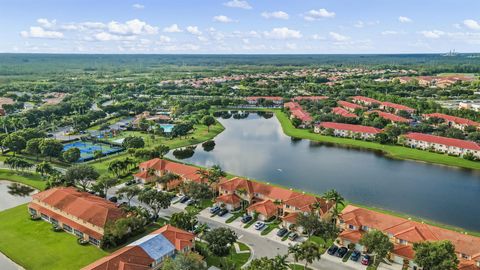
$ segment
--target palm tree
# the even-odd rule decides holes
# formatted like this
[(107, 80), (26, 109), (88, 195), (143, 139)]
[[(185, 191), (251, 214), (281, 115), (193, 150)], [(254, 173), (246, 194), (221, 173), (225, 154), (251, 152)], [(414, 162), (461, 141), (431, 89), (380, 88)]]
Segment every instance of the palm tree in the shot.
[(324, 193), (323, 197), (328, 201), (333, 201), (334, 203), (334, 208), (335, 210), (332, 209), (332, 222), (335, 222), (337, 217), (338, 217), (339, 212), (338, 205), (340, 205), (344, 206), (345, 204), (345, 199), (341, 196), (342, 195), (335, 190), (336, 189), (331, 189)]
[(9, 117), (0, 117), (0, 124), (3, 128), (5, 133), (8, 134), (8, 126), (10, 121)]
[(302, 250), (301, 251), (300, 246), (298, 244), (294, 245), (289, 244), (288, 250), (288, 254), (291, 254), (293, 256), (295, 264), (296, 263), (298, 263), (299, 259), (300, 261)]
[(173, 181), (175, 180), (179, 180), (181, 177), (179, 175), (171, 173), (167, 173), (162, 176), (157, 178), (156, 181), (159, 183), (163, 184), (165, 189), (167, 189), (168, 184)]
[(273, 262), (275, 269), (289, 269), (287, 259), (287, 255), (278, 255), (273, 258)]

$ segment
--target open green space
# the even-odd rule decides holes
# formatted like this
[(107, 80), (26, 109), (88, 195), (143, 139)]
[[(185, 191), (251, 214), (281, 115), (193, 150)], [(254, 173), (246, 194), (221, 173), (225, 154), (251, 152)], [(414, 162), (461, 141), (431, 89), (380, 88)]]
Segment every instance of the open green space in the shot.
[[(233, 245), (230, 250), (230, 254), (224, 257), (218, 257), (209, 253), (205, 258), (205, 262), (206, 260), (208, 266), (215, 266), (224, 269), (224, 265), (226, 262), (229, 266), (234, 265), (236, 267), (233, 269), (240, 269), (248, 260), (250, 256), (251, 252), (241, 253), (237, 253)], [(207, 250), (207, 244), (202, 242), (197, 241), (195, 245), (200, 246), (203, 250)], [(251, 250), (245, 244), (238, 242), (241, 251)], [(230, 269), (232, 268), (227, 268)]]
[(0, 251), (8, 257), (26, 269), (33, 270), (77, 270), (108, 254), (107, 252), (94, 246), (90, 245), (83, 246), (78, 244), (76, 236), (63, 232), (53, 232), (51, 229), (52, 225), (41, 220), (35, 221), (30, 220), (26, 204), (0, 212)]
[(330, 143), (352, 147), (364, 148), (385, 153), (387, 157), (399, 159), (421, 161), (425, 162), (471, 169), (480, 170), (480, 162), (471, 161), (456, 157), (409, 148), (395, 145), (385, 145), (374, 142), (344, 138), (320, 135), (312, 132), (306, 129), (298, 129), (293, 126), (286, 114), (279, 110), (274, 110), (276, 116), (280, 123), (285, 134), (289, 136), (304, 139), (321, 142)]
[(16, 182), (27, 185), (39, 190), (44, 190), (46, 186), (46, 181), (45, 181), (41, 178), (39, 174), (27, 172), (20, 173), (12, 170), (4, 169), (0, 169), (0, 180), (7, 180), (9, 181)]

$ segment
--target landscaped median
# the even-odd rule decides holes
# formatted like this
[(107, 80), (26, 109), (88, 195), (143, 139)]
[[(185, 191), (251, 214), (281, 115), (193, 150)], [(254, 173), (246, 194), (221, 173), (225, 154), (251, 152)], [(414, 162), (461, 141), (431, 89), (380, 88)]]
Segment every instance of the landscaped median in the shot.
[(308, 139), (314, 141), (329, 143), (354, 147), (364, 148), (385, 153), (388, 157), (400, 159), (421, 161), (425, 162), (471, 169), (480, 170), (480, 162), (471, 161), (458, 157), (424, 151), (396, 145), (385, 145), (374, 142), (329, 136), (326, 136), (314, 133), (306, 129), (298, 129), (293, 126), (287, 115), (280, 110), (276, 109), (274, 112), (282, 127), (284, 133), (289, 136), (304, 139)]
[[(237, 252), (234, 246), (231, 247), (229, 255), (222, 257), (218, 257), (212, 254), (208, 251), (207, 244), (203, 242), (197, 241), (195, 244), (196, 248), (200, 251), (200, 254), (204, 256), (208, 266), (214, 266), (218, 267), (222, 269), (241, 269), (241, 267), (247, 263), (251, 255), (251, 251), (249, 247), (241, 242), (237, 242), (239, 248), (239, 252)], [(234, 267), (232, 268), (226, 268), (228, 264), (228, 267)]]
[(25, 172), (21, 173), (11, 170), (4, 169), (0, 169), (0, 180), (5, 180), (9, 181), (16, 182), (27, 185), (39, 190), (44, 190), (46, 186), (46, 181), (41, 178), (40, 175), (33, 173)]

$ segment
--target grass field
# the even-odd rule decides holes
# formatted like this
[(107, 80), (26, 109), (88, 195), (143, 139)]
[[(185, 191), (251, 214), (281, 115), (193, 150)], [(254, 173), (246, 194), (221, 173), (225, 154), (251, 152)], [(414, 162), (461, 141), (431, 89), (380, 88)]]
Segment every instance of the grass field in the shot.
[[(157, 145), (163, 144), (168, 146), (172, 149), (183, 147), (200, 143), (212, 139), (224, 130), (224, 128), (221, 124), (217, 122), (214, 126), (211, 126), (209, 132), (206, 126), (202, 125), (195, 125), (194, 132), (188, 135), (187, 138), (173, 138), (173, 139), (157, 136), (153, 140), (150, 134), (143, 133), (135, 131), (126, 133), (128, 135), (121, 135), (124, 136), (130, 135), (135, 136), (140, 136), (144, 139), (146, 147), (149, 148), (155, 147)], [(101, 174), (107, 173), (107, 169), (110, 162), (117, 159), (123, 159), (129, 155), (126, 153), (122, 153), (117, 155), (113, 155), (96, 161), (89, 162), (89, 164), (93, 165), (97, 171)], [(122, 138), (121, 136), (114, 138), (115, 139)]]
[(307, 139), (314, 141), (337, 144), (346, 146), (363, 148), (377, 151), (381, 151), (386, 154), (387, 157), (406, 160), (412, 160), (425, 162), (443, 165), (452, 166), (470, 169), (480, 170), (480, 162), (471, 161), (456, 157), (409, 148), (401, 146), (391, 145), (384, 145), (373, 142), (328, 136), (317, 134), (305, 129), (296, 129), (291, 123), (286, 114), (279, 110), (275, 110), (275, 114), (280, 123), (285, 134), (292, 137)]
[(0, 169), (0, 180), (7, 180), (9, 181), (21, 183), (32, 187), (39, 190), (44, 190), (46, 186), (46, 181), (42, 180), (40, 176), (40, 175), (32, 173), (25, 173), (21, 174), (18, 172), (11, 170), (4, 169)]
[[(242, 266), (247, 262), (249, 258), (251, 253), (250, 252), (246, 253), (236, 253), (235, 248), (232, 246), (230, 250), (230, 255), (229, 255), (225, 257), (218, 257), (211, 254), (206, 257), (205, 259), (206, 261), (208, 266), (214, 266), (219, 267), (223, 269), (222, 264), (225, 260), (230, 265), (234, 264), (235, 265), (235, 269), (241, 269), (241, 265)], [(241, 251), (251, 250), (245, 244), (238, 242)], [(207, 250), (207, 247), (206, 243), (198, 242), (196, 242), (196, 245), (200, 245), (205, 250)]]
[(77, 243), (76, 237), (65, 232), (55, 232), (51, 231), (51, 224), (43, 221), (31, 221), (28, 214), (26, 205), (21, 205), (16, 207), (0, 212), (0, 251), (18, 264), (26, 269), (33, 270), (77, 270), (108, 254), (107, 252), (90, 245), (82, 246)]

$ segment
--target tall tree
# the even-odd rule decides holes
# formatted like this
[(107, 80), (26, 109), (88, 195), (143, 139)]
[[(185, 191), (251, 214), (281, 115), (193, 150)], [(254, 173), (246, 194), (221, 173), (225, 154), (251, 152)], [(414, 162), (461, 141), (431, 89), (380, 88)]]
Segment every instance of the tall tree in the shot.
[(85, 192), (89, 185), (99, 177), (99, 174), (92, 166), (84, 164), (79, 164), (68, 168), (64, 176), (65, 181), (67, 185), (77, 185), (81, 187)]
[(371, 230), (364, 234), (358, 243), (366, 247), (368, 252), (374, 254), (374, 264), (377, 265), (387, 256), (389, 252), (393, 251), (393, 243), (390, 241), (388, 236), (380, 231), (376, 230)]
[(14, 152), (14, 155), (25, 149), (26, 145), (26, 142), (24, 138), (14, 133), (10, 133), (12, 134), (9, 134), (4, 138), (2, 142), (3, 146), (8, 148), (9, 149)]
[(209, 133), (209, 127), (215, 124), (215, 118), (209, 115), (204, 116), (201, 120), (202, 124), (206, 126), (207, 126), (207, 130)]
[(119, 183), (119, 179), (112, 177), (108, 175), (101, 175), (95, 182), (92, 186), (92, 190), (99, 192), (104, 198), (107, 194), (109, 189)]
[(171, 215), (170, 222), (171, 225), (179, 228), (184, 230), (191, 231), (193, 230), (198, 221), (196, 216), (195, 213), (191, 212), (177, 212), (179, 213), (174, 213)]
[(202, 257), (196, 253), (192, 252), (185, 253), (181, 253), (175, 256), (175, 258), (168, 258), (164, 261), (162, 265), (161, 270), (205, 270), (208, 268), (202, 259)]
[(134, 185), (132, 186), (125, 186), (120, 188), (116, 193), (119, 198), (124, 198), (126, 199), (129, 206), (130, 206), (131, 201), (134, 197), (139, 195), (141, 192), (142, 191), (138, 186)]
[(449, 241), (439, 241), (437, 242), (424, 242), (414, 243), (413, 247), (415, 254), (414, 262), (424, 269), (433, 270), (457, 270), (459, 261), (455, 252), (455, 246)]
[(71, 163), (75, 162), (79, 160), (81, 155), (80, 149), (76, 147), (73, 147), (64, 152), (63, 152), (62, 156), (64, 160), (70, 163)]
[(204, 240), (208, 242), (207, 243), (208, 248), (214, 255), (222, 257), (228, 255), (230, 246), (238, 240), (236, 233), (232, 230), (228, 228), (220, 227), (221, 228), (216, 228), (206, 233)]
[(54, 139), (45, 139), (41, 141), (40, 145), (40, 149), (43, 155), (46, 156), (50, 157), (50, 160), (55, 157), (59, 157), (61, 153), (63, 150), (63, 145), (58, 141)]
[(158, 220), (158, 215), (161, 210), (161, 209), (165, 209), (169, 207), (170, 206), (173, 195), (169, 193), (156, 190), (157, 189), (153, 189), (149, 188), (151, 189), (145, 189), (140, 193), (138, 197), (139, 201), (145, 204), (153, 211), (155, 221), (157, 218)]

